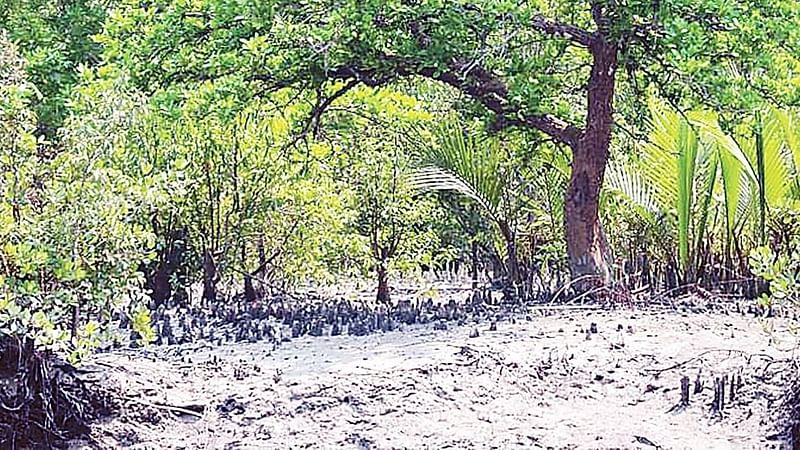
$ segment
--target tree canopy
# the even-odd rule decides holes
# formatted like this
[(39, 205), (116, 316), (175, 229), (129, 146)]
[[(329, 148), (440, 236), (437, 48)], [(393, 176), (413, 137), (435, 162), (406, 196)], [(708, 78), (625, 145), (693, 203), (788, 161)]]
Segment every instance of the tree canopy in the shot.
[[(419, 76), (437, 80), (458, 89), (484, 107), (493, 130), (514, 126), (538, 130), (548, 139), (573, 149), (572, 175), (565, 202), (567, 243), (573, 275), (594, 275), (609, 281), (608, 247), (599, 222), (598, 203), (614, 124), (639, 120), (643, 93), (654, 90), (681, 108), (705, 103), (723, 111), (741, 112), (763, 101), (797, 103), (797, 59), (790, 49), (798, 47), (800, 14), (793, 1), (662, 1), (518, 2), (498, 1), (470, 2), (346, 1), (262, 2), (252, 5), (217, 0), (198, 2), (166, 2), (156, 5), (127, 5), (112, 15), (103, 38), (108, 61), (129, 68), (138, 87), (172, 97), (193, 84), (213, 82), (222, 90), (258, 95), (289, 87), (317, 93), (312, 115), (317, 118), (332, 101), (359, 83), (379, 87), (403, 77)], [(339, 80), (347, 83), (331, 93), (325, 87)], [(633, 94), (615, 100), (620, 92)]]
[(349, 1), (260, 2), (252, 4), (213, 0), (194, 2), (163, 2), (139, 6), (135, 1), (113, 13), (103, 39), (107, 58), (129, 68), (139, 86), (152, 90), (211, 79), (230, 84), (250, 83), (268, 90), (288, 86), (311, 87), (336, 79), (355, 79), (369, 85), (382, 85), (403, 76), (418, 75), (433, 78), (462, 89), (496, 114), (497, 126), (526, 125), (542, 129), (560, 140), (569, 140), (567, 129), (556, 117), (581, 129), (586, 112), (586, 83), (591, 71), (591, 47), (601, 38), (616, 47), (623, 81), (642, 91), (650, 82), (684, 106), (698, 101), (727, 110), (746, 107), (765, 98), (796, 104), (798, 62), (794, 50), (800, 43), (797, 6), (791, 1), (609, 1), (531, 2)]

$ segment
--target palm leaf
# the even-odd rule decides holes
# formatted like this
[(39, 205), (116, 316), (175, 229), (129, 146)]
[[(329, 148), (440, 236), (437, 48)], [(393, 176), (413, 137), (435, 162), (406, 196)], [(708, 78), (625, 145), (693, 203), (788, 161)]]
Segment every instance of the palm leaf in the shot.
[[(785, 202), (792, 190), (792, 181), (789, 153), (780, 117), (772, 112), (763, 113), (758, 110), (755, 115), (755, 120), (752, 128), (741, 133), (740, 141), (755, 175), (751, 196), (757, 200), (750, 204), (757, 214), (758, 222), (757, 227), (759, 240), (763, 242), (766, 237), (765, 230), (767, 213), (770, 207), (779, 207)], [(747, 136), (750, 129), (752, 134)]]
[(660, 212), (664, 210), (664, 206), (659, 204), (656, 200), (652, 189), (650, 185), (641, 174), (639, 168), (630, 163), (623, 163), (612, 161), (607, 169), (605, 179), (605, 188), (621, 194), (633, 205), (637, 208), (639, 215), (646, 219), (651, 220)]
[(763, 119), (761, 128), (762, 140), (762, 149), (764, 184), (764, 195), (768, 205), (775, 206), (781, 205), (790, 192), (791, 186), (790, 161), (786, 152), (783, 129), (780, 121), (775, 114), (767, 113)]
[(420, 168), (414, 171), (409, 182), (412, 187), (421, 190), (449, 190), (458, 192), (476, 201), (495, 219), (499, 219), (502, 199), (508, 184), (501, 167), (501, 155), (497, 142), (490, 139), (477, 140), (471, 136), (466, 136), (455, 121), (444, 122), (435, 135), (436, 142), (422, 149), (420, 157), (421, 161)]
[(717, 147), (720, 164), (724, 198), (724, 203), (726, 214), (726, 223), (729, 239), (733, 237), (735, 230), (742, 225), (748, 214), (751, 197), (751, 190), (748, 188), (753, 185), (745, 169), (750, 167), (749, 164), (744, 164), (730, 152)]
[(409, 180), (409, 184), (412, 189), (420, 190), (439, 191), (454, 191), (473, 199), (491, 214), (495, 214), (497, 209), (497, 205), (491, 197), (486, 195), (477, 189), (467, 180), (454, 172), (444, 168), (433, 166), (426, 166), (414, 171)]
[(796, 199), (800, 199), (800, 119), (796, 114), (774, 108), (771, 111), (772, 116), (780, 125), (785, 145), (784, 150), (784, 157), (791, 180), (791, 196)]
[(678, 159), (678, 195), (676, 205), (678, 220), (679, 255), (684, 271), (690, 259), (690, 231), (692, 215), (692, 206), (694, 195), (694, 189), (695, 173), (697, 164), (698, 142), (694, 133), (687, 122), (682, 120), (679, 124), (679, 128), (677, 137)]
[(711, 204), (717, 177), (719, 165), (715, 147), (702, 146), (702, 153), (699, 158), (699, 162), (696, 167), (697, 176), (696, 176), (699, 192), (701, 196), (697, 211), (696, 229), (694, 247), (694, 268), (700, 267), (700, 262), (701, 254), (700, 250), (705, 240), (706, 229), (708, 222), (708, 217), (712, 209)]
[(719, 160), (719, 172), (722, 184), (726, 223), (729, 238), (733, 236), (733, 232), (743, 221), (747, 215), (747, 211), (751, 196), (748, 186), (756, 181), (757, 177), (745, 153), (734, 139), (720, 128), (715, 114), (704, 112), (695, 112), (690, 114), (689, 119), (691, 123), (699, 133), (702, 141), (706, 143), (710, 149), (715, 149), (715, 155), (711, 155)]
[(643, 176), (651, 186), (654, 197), (657, 203), (666, 209), (673, 209), (678, 199), (678, 167), (676, 159), (680, 153), (676, 140), (680, 126), (680, 117), (675, 113), (669, 110), (652, 98), (649, 103), (650, 109), (650, 123), (651, 129), (648, 142), (641, 146), (641, 168)]
[(655, 98), (651, 98), (649, 103), (650, 107), (652, 130), (649, 136), (649, 142), (643, 146), (643, 173), (653, 188), (658, 201), (661, 205), (671, 205), (677, 215), (678, 223), (679, 260), (683, 269), (687, 269), (690, 259), (691, 228), (693, 220), (694, 188), (699, 145), (697, 136), (686, 118), (659, 103)]
[(756, 175), (747, 156), (733, 137), (726, 133), (720, 128), (715, 115), (705, 112), (689, 114), (691, 125), (699, 132), (702, 141), (717, 145), (720, 150), (730, 154), (730, 156), (738, 161), (742, 164), (745, 175), (749, 177), (751, 181), (756, 182)]

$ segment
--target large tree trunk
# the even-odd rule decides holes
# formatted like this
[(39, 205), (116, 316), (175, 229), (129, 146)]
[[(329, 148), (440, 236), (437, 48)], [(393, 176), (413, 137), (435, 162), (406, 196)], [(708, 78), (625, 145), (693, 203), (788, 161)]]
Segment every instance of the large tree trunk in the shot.
[(565, 223), (567, 246), (570, 268), (573, 278), (583, 277), (592, 284), (607, 284), (611, 281), (610, 258), (610, 251), (599, 220), (599, 198), (606, 166), (609, 156), (609, 148), (613, 118), (613, 102), (616, 66), (617, 66), (617, 47), (615, 43), (599, 38), (594, 40), (590, 50), (593, 56), (593, 63), (588, 88), (588, 103), (587, 126), (584, 133), (573, 147), (572, 169), (570, 181), (565, 200)]

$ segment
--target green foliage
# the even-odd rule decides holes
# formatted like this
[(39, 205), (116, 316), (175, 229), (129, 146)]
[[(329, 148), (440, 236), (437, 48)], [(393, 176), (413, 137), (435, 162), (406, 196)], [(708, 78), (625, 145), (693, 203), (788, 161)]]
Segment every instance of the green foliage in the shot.
[(389, 129), (381, 127), (367, 127), (359, 134), (358, 138), (350, 143), (348, 157), (349, 165), (343, 173), (351, 182), (353, 197), (353, 206), (358, 213), (353, 227), (363, 240), (363, 248), (369, 258), (362, 267), (371, 267), (380, 273), (413, 273), (420, 263), (431, 263), (438, 246), (436, 231), (433, 227), (436, 215), (441, 213), (433, 199), (418, 192), (410, 182), (413, 166), (414, 142)]
[[(456, 192), (474, 201), (490, 227), (469, 230), (476, 240), (479, 230), (491, 236), (489, 242), (504, 262), (506, 271), (513, 283), (520, 284), (523, 277), (522, 265), (530, 269), (535, 263), (544, 271), (563, 254), (562, 239), (562, 220), (556, 217), (562, 210), (567, 174), (567, 160), (546, 146), (528, 148), (519, 136), (510, 135), (502, 137), (488, 135), (476, 124), (466, 124), (452, 117), (440, 125), (432, 140), (421, 148), (419, 166), (413, 174), (412, 183), (415, 188), (423, 190)], [(454, 213), (462, 215), (462, 223), (469, 220), (469, 209), (454, 209)]]
[[(30, 91), (20, 70), (21, 63), (1, 65), (0, 83), (3, 94), (3, 114), (8, 116), (0, 143), (0, 170), (3, 179), (0, 201), (0, 300), (0, 333), (31, 336), (41, 345), (72, 353), (73, 359), (84, 355), (99, 342), (98, 334), (107, 331), (113, 314), (127, 312), (143, 299), (142, 279), (136, 267), (148, 257), (146, 249), (153, 237), (136, 223), (142, 212), (135, 179), (107, 165), (108, 151), (114, 147), (100, 145), (90, 137), (100, 132), (90, 118), (74, 117), (69, 119), (62, 146), (56, 149), (32, 137), (34, 117), (23, 94)], [(4, 42), (2, 59), (14, 62), (14, 47)], [(114, 128), (103, 128), (103, 133), (114, 133)], [(96, 112), (101, 118), (109, 110)]]
[(789, 304), (796, 307), (800, 300), (800, 249), (800, 241), (796, 240), (792, 243), (790, 252), (786, 254), (779, 254), (768, 246), (759, 246), (751, 251), (749, 257), (750, 268), (753, 274), (763, 279), (769, 283), (769, 295), (763, 294), (761, 299), (764, 304)]
[(132, 330), (140, 336), (140, 344), (146, 345), (156, 340), (155, 330), (151, 327), (151, 318), (149, 309), (145, 307), (137, 308), (132, 315)]
[(20, 53), (27, 61), (26, 68), (29, 80), (40, 89), (41, 96), (33, 101), (33, 108), (37, 115), (40, 127), (51, 138), (56, 138), (56, 132), (68, 115), (68, 103), (71, 89), (77, 84), (79, 67), (93, 65), (99, 62), (101, 48), (91, 37), (101, 31), (109, 3), (93, 0), (0, 0), (0, 27), (8, 31), (10, 39), (18, 45)]
[(794, 124), (797, 120), (793, 112), (770, 108), (763, 111), (756, 111), (752, 118), (739, 126), (737, 132), (755, 179), (750, 195), (755, 199), (752, 209), (758, 223), (756, 238), (760, 244), (764, 244), (767, 238), (766, 234), (770, 209), (791, 208), (800, 198), (797, 188), (799, 180), (797, 168), (798, 158), (793, 148), (796, 141), (797, 130)]
[[(538, 130), (526, 138), (536, 141), (539, 130), (561, 144), (599, 146), (604, 165), (608, 132), (588, 118), (609, 115), (606, 119), (641, 126), (643, 93), (654, 91), (677, 107), (691, 109), (711, 105), (725, 130), (732, 129), (742, 112), (762, 107), (766, 98), (776, 102), (796, 102), (799, 60), (791, 50), (800, 43), (800, 14), (793, 0), (769, 1), (682, 0), (609, 2), (571, 1), (514, 3), (503, 0), (468, 1), (377, 2), (316, 0), (302, 3), (274, 0), (254, 6), (217, 0), (170, 2), (161, 0), (147, 5), (125, 2), (110, 15), (105, 31), (98, 39), (105, 47), (106, 64), (129, 70), (137, 87), (180, 102), (185, 93), (214, 81), (237, 91), (239, 100), (289, 87), (316, 94), (313, 102), (321, 113), (332, 87), (342, 82), (379, 86), (416, 76), (441, 81), (475, 101), (466, 108), (473, 116), (491, 113), (494, 127)], [(729, 236), (738, 222), (732, 201), (741, 196), (732, 155), (714, 156), (718, 151), (703, 144), (693, 156), (693, 142), (703, 138), (687, 128), (677, 143), (685, 149), (675, 215), (682, 270), (697, 265), (707, 220), (717, 220), (701, 207), (696, 218), (689, 205), (712, 204), (721, 167), (726, 166)], [(607, 63), (610, 69), (595, 73), (611, 77), (618, 93), (614, 109), (598, 103), (587, 80), (592, 69)], [(587, 233), (573, 207), (568, 233)], [(598, 142), (578, 141), (582, 127), (590, 128)], [(587, 214), (593, 216), (596, 193), (592, 191)], [(579, 253), (578, 243), (586, 239), (575, 236), (568, 241)], [(576, 159), (592, 153), (575, 152)], [(571, 255), (573, 263), (584, 256)]]
[(507, 206), (508, 195), (513, 195), (506, 168), (501, 167), (501, 155), (498, 141), (490, 139), (477, 139), (474, 132), (460, 129), (457, 122), (452, 119), (441, 126), (436, 135), (436, 142), (422, 149), (422, 167), (415, 172), (413, 180), (414, 187), (421, 189), (435, 190), (451, 190), (456, 191), (474, 200), (483, 207), (493, 221), (503, 221), (506, 216), (500, 209)]
[[(96, 103), (98, 98), (113, 98), (133, 114), (111, 114), (127, 124), (127, 129), (114, 137), (115, 152), (108, 164), (139, 179), (140, 195), (149, 213), (137, 218), (140, 224), (156, 234), (155, 250), (164, 252), (176, 227), (185, 232), (187, 283), (206, 278), (215, 286), (219, 283), (229, 295), (246, 277), (252, 277), (263, 290), (292, 288), (308, 282), (332, 281), (335, 275), (361, 273), (374, 266), (376, 257), (367, 224), (376, 225), (378, 245), (391, 250), (385, 259), (388, 269), (409, 270), (417, 260), (432, 258), (432, 243), (438, 239), (429, 226), (433, 204), (413, 197), (401, 180), (408, 154), (391, 156), (400, 141), (389, 146), (385, 134), (401, 136), (400, 127), (428, 118), (412, 98), (389, 90), (358, 89), (341, 98), (327, 123), (315, 123), (316, 140), (308, 138), (309, 112), (304, 93), (288, 89), (273, 93), (269, 100), (240, 101), (240, 91), (231, 92), (226, 84), (207, 83), (199, 91), (185, 94), (181, 107), (167, 102), (164, 96), (156, 96), (146, 105), (120, 72), (99, 70), (86, 72), (73, 106), (87, 113), (102, 110)], [(375, 121), (389, 124), (387, 128), (374, 126)], [(272, 108), (276, 102), (284, 105), (279, 109)], [(371, 213), (378, 221), (366, 220)], [(330, 86), (331, 93), (342, 86)]]
[[(326, 163), (320, 159), (333, 150), (324, 143), (312, 143), (305, 150), (291, 145), (287, 115), (267, 113), (265, 104), (255, 103), (239, 112), (195, 116), (190, 109), (176, 117), (155, 112), (148, 115), (131, 131), (124, 158), (118, 163), (130, 170), (138, 170), (140, 179), (152, 185), (160, 202), (152, 205), (159, 224), (181, 224), (188, 233), (188, 247), (194, 251), (195, 280), (199, 275), (200, 261), (204, 254), (212, 255), (215, 267), (226, 281), (232, 282), (258, 267), (262, 283), (295, 285), (310, 279), (321, 280), (331, 275), (326, 265), (344, 245), (345, 226), (350, 216), (340, 195), (339, 183), (326, 172)], [(259, 267), (267, 262), (269, 267)]]
[(686, 276), (690, 276), (689, 272), (696, 269), (693, 260), (703, 239), (710, 201), (717, 173), (717, 161), (713, 143), (709, 145), (700, 142), (700, 137), (689, 121), (709, 120), (696, 116), (691, 119), (672, 111), (651, 98), (650, 106), (652, 129), (647, 143), (641, 147), (642, 153), (639, 161), (614, 171), (608, 180), (612, 188), (625, 194), (633, 203), (637, 203), (647, 218), (653, 220), (659, 212), (665, 212), (674, 217), (677, 234), (679, 263)]
[[(228, 83), (268, 86), (285, 83), (316, 86), (334, 77), (344, 77), (339, 68), (357, 68), (363, 71), (362, 81), (375, 83), (409, 73), (426, 72), (431, 78), (451, 69), (453, 61), (472, 61), (501, 78), (509, 88), (508, 102), (530, 112), (548, 112), (577, 122), (585, 117), (583, 91), (588, 72), (589, 53), (557, 33), (549, 34), (532, 25), (538, 15), (592, 32), (597, 25), (592, 22), (591, 1), (527, 2), (523, 3), (500, 0), (440, 2), (424, 1), (411, 4), (401, 1), (264, 1), (255, 6), (217, 0), (177, 2), (163, 0), (145, 5), (124, 1), (109, 17), (104, 34), (98, 38), (109, 61), (129, 68), (139, 86), (152, 90), (217, 78)], [(621, 43), (621, 65), (635, 95), (619, 101), (635, 103), (646, 85), (655, 84), (663, 94), (685, 106), (710, 102), (715, 109), (739, 111), (759, 104), (763, 92), (790, 102), (797, 100), (798, 58), (789, 49), (800, 47), (800, 13), (794, 1), (708, 0), (635, 0), (622, 3), (597, 3), (608, 21), (608, 35)], [(634, 122), (639, 111), (623, 107)]]
[(505, 255), (506, 269), (513, 283), (519, 283), (520, 279), (517, 249), (517, 224), (521, 221), (521, 210), (524, 204), (523, 197), (527, 194), (521, 187), (521, 179), (501, 150), (499, 140), (480, 135), (478, 130), (461, 129), (457, 120), (452, 118), (440, 127), (431, 143), (420, 150), (421, 156), (420, 167), (415, 170), (412, 179), (412, 184), (415, 189), (434, 191), (454, 191), (471, 199), (479, 205), (490, 223), (496, 226), (489, 232), (499, 237), (502, 243), (497, 253)]
[[(143, 344), (154, 339), (145, 298), (157, 275), (165, 275), (173, 293), (199, 281), (232, 294), (254, 279), (262, 294), (375, 270), (382, 278), (471, 253), (473, 243), (496, 261), (505, 258), (515, 284), (525, 275), (564, 266), (564, 202), (571, 160), (564, 148), (578, 146), (547, 127), (578, 137), (587, 114), (588, 80), (599, 35), (616, 53), (615, 143), (619, 151), (630, 142), (634, 155), (616, 154), (601, 201), (617, 247), (625, 252), (633, 238), (660, 249), (663, 261), (674, 258), (686, 282), (701, 276), (713, 251), (730, 260), (772, 240), (772, 249), (752, 252), (754, 272), (770, 280), (774, 296), (796, 297), (796, 256), (786, 247), (792, 227), (777, 220), (800, 201), (800, 128), (796, 112), (782, 106), (799, 100), (800, 9), (794, 0), (631, 0), (624, 2), (556, 1), (386, 1), (332, 0), (239, 2), (224, 0), (93, 1), (0, 0), (0, 92), (0, 332), (34, 336), (38, 343), (83, 357), (105, 338), (113, 315), (128, 314)], [(649, 115), (640, 114), (649, 97)], [(617, 130), (633, 128), (624, 138)]]
[[(795, 165), (791, 149), (795, 131), (788, 127), (794, 117), (792, 113), (772, 108), (763, 114), (758, 113), (737, 128), (733, 136), (720, 130), (716, 115), (706, 112), (692, 112), (682, 115), (651, 98), (652, 129), (649, 142), (642, 147), (642, 154), (630, 164), (613, 164), (608, 181), (611, 189), (623, 193), (630, 202), (637, 205), (643, 217), (652, 222), (658, 218), (675, 216), (680, 265), (687, 274), (698, 273), (702, 267), (701, 254), (709, 251), (707, 243), (712, 234), (721, 231), (723, 235), (724, 251), (729, 252), (734, 248), (746, 248), (741, 232), (746, 229), (754, 231), (755, 242), (764, 242), (767, 231), (768, 208), (780, 209), (795, 203), (793, 186), (797, 183)], [(717, 222), (718, 208), (725, 219), (723, 228)]]

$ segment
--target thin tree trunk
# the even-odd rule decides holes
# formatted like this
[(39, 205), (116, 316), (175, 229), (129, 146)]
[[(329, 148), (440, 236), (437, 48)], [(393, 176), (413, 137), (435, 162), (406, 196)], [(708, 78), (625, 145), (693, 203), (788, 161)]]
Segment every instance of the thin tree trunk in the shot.
[[(244, 284), (244, 296), (247, 303), (252, 305), (256, 301), (257, 297), (253, 284), (253, 275), (247, 271), (245, 271), (243, 280)], [(243, 267), (247, 267), (247, 257), (246, 246), (243, 242), (241, 251), (242, 263)]]
[(77, 337), (80, 324), (79, 318), (80, 314), (80, 306), (81, 305), (77, 304), (72, 307), (71, 337), (74, 339)]
[(472, 290), (475, 291), (478, 287), (478, 276), (479, 272), (478, 263), (478, 241), (473, 240), (472, 244), (471, 255), (471, 268), (472, 286)]
[(509, 269), (509, 278), (513, 286), (516, 288), (520, 281), (520, 272), (518, 259), (516, 245), (513, 239), (507, 242), (508, 263)]
[(501, 233), (505, 241), (507, 256), (507, 269), (510, 282), (515, 286), (519, 283), (520, 279), (519, 264), (518, 260), (514, 233), (509, 225), (503, 222), (502, 221), (499, 225)]
[(163, 262), (159, 262), (154, 271), (150, 276), (151, 291), (150, 295), (154, 309), (165, 303), (171, 296), (170, 272), (167, 264)]
[(217, 269), (212, 255), (209, 250), (205, 250), (203, 259), (204, 279), (204, 283), (203, 298), (207, 306), (209, 306), (216, 302), (216, 297)]
[(259, 236), (259, 239), (257, 244), (257, 248), (259, 267), (262, 268), (266, 267), (267, 263), (267, 259), (265, 251), (264, 244), (263, 236)]
[(593, 63), (588, 88), (588, 101), (587, 128), (573, 148), (571, 177), (565, 200), (565, 229), (570, 269), (574, 279), (584, 276), (592, 276), (594, 284), (607, 284), (611, 282), (610, 259), (610, 250), (599, 220), (599, 198), (606, 166), (609, 156), (609, 148), (611, 136), (615, 74), (617, 63), (617, 46), (613, 43), (600, 38), (594, 40), (590, 49), (593, 56)]
[(377, 294), (376, 298), (378, 302), (386, 303), (390, 302), (389, 288), (388, 283), (388, 275), (385, 262), (381, 260), (377, 265), (376, 269), (378, 285), (377, 290)]

